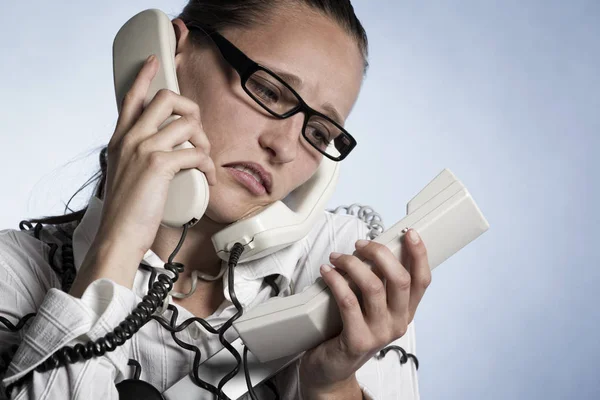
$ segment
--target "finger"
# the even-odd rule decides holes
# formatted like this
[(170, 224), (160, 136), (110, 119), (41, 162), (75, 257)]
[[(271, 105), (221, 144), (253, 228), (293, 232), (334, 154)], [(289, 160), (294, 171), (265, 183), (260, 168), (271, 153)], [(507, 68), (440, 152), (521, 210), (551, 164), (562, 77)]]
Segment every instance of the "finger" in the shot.
[(135, 126), (135, 134), (140, 141), (144, 139), (148, 136), (157, 132), (162, 126), (168, 118), (174, 114), (186, 119), (191, 122), (200, 124), (200, 113), (198, 103), (167, 89), (160, 89), (141, 115)]
[[(355, 248), (357, 249), (353, 254), (353, 255), (362, 260), (364, 260), (370, 265), (371, 261), (365, 259), (365, 257), (361, 255), (359, 251), (359, 247), (362, 247), (362, 245), (357, 243), (362, 242), (364, 245), (364, 242), (369, 242), (368, 240), (364, 239), (360, 240), (358, 240), (355, 244)], [(383, 282), (385, 286), (386, 282), (384, 274), (382, 270), (378, 268), (372, 268), (372, 272), (376, 274)]]
[(381, 279), (370, 269), (372, 268), (355, 256), (340, 254), (335, 258), (336, 253), (332, 253), (330, 260), (333, 265), (347, 273), (352, 282), (357, 286), (360, 293), (358, 297), (362, 304), (365, 314), (365, 318), (372, 330), (377, 330), (378, 326), (382, 326), (387, 322), (389, 314), (386, 297), (386, 289)]
[[(420, 238), (417, 232), (412, 228), (405, 237), (405, 244), (409, 249), (411, 261), (411, 295), (409, 307), (410, 315), (412, 319), (421, 300), (432, 279), (432, 276), (425, 244)], [(412, 241), (412, 231), (415, 235), (416, 243)]]
[(158, 70), (159, 66), (155, 56), (150, 56), (145, 62), (135, 79), (131, 87), (124, 97), (116, 128), (114, 133), (109, 143), (109, 147), (113, 148), (120, 143), (123, 137), (133, 126), (143, 111), (143, 103), (146, 96), (152, 80), (155, 76)]
[(348, 330), (358, 330), (361, 332), (370, 332), (365, 320), (357, 297), (349, 285), (349, 284), (339, 272), (327, 265), (321, 266), (321, 274), (325, 282), (329, 288), (338, 306), (345, 331)]
[(211, 145), (207, 135), (203, 127), (201, 119), (199, 122), (199, 129), (194, 130), (189, 140), (191, 144), (195, 146), (203, 149), (206, 153), (210, 155)]
[[(177, 115), (173, 115), (164, 122), (166, 122), (159, 131), (160, 132), (172, 125), (176, 121), (180, 122), (176, 125), (188, 124), (190, 129), (185, 130), (190, 133), (182, 141), (178, 135), (178, 142), (172, 147), (174, 147), (186, 140), (190, 142), (194, 147), (201, 148), (205, 153), (210, 154), (211, 146), (203, 127), (202, 122), (199, 120), (187, 118), (182, 118)], [(146, 140), (150, 139), (155, 135), (148, 135)]]
[(196, 168), (205, 173), (207, 177), (211, 176), (211, 179), (216, 179), (215, 176), (214, 164), (208, 155), (200, 149), (194, 147), (163, 152), (159, 151), (151, 153), (149, 157), (149, 167), (150, 173), (155, 173), (166, 174), (168, 179), (172, 179), (175, 174), (181, 170), (186, 169)]
[(365, 242), (357, 242), (357, 254), (369, 261), (374, 267), (380, 270), (386, 281), (385, 285), (386, 289), (387, 307), (392, 314), (396, 316), (405, 314), (408, 309), (410, 303), (411, 289), (411, 276), (403, 265), (385, 245), (368, 240), (367, 244), (361, 247), (360, 244)]
[[(191, 137), (198, 129), (202, 129), (197, 125), (191, 124), (184, 120), (179, 118), (168, 125), (157, 133), (144, 140), (138, 147), (138, 151), (142, 154), (148, 154), (159, 151), (161, 152), (172, 151), (173, 148), (183, 143)], [(213, 161), (204, 148), (200, 148), (196, 147), (197, 150), (204, 152), (208, 156), (197, 168), (205, 174), (208, 182), (211, 186), (216, 184), (216, 169)]]

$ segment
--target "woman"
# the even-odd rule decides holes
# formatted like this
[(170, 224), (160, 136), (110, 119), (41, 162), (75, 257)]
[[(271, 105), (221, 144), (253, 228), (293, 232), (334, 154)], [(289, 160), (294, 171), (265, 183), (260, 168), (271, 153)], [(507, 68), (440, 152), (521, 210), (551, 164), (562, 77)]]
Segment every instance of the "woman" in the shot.
[[(139, 264), (161, 267), (179, 242), (183, 230), (160, 226), (168, 185), (180, 169), (197, 168), (205, 173), (210, 186), (210, 200), (204, 217), (187, 231), (187, 236), (177, 254), (177, 261), (186, 266), (172, 290), (189, 296), (168, 297), (182, 318), (201, 317), (217, 328), (235, 313), (220, 259), (214, 253), (211, 236), (231, 223), (253, 214), (299, 187), (315, 173), (324, 155), (313, 136), (314, 123), (305, 123), (306, 111), (279, 120), (267, 112), (263, 104), (276, 100), (277, 93), (255, 87), (263, 107), (243, 90), (240, 79), (207, 32), (216, 31), (252, 59), (275, 73), (293, 87), (308, 105), (342, 126), (358, 96), (366, 66), (367, 40), (349, 1), (243, 1), (191, 1), (173, 22), (177, 40), (176, 63), (181, 95), (162, 90), (146, 108), (141, 105), (159, 63), (151, 57), (144, 65), (124, 101), (115, 132), (110, 141), (98, 190), (84, 214), (74, 214), (72, 224), (31, 234), (7, 230), (1, 235), (0, 270), (2, 299), (0, 315), (17, 319), (32, 311), (38, 314), (19, 334), (0, 331), (1, 346), (19, 345), (3, 384), (14, 385), (11, 395), (21, 398), (118, 398), (114, 383), (130, 377), (129, 359), (140, 360), (143, 379), (162, 392), (189, 373), (193, 353), (176, 345), (155, 321), (147, 324), (115, 351), (41, 373), (33, 369), (64, 345), (102, 338), (129, 314), (147, 290), (150, 273)], [(367, 227), (355, 218), (325, 215), (305, 239), (273, 255), (237, 266), (234, 288), (239, 301), (248, 309), (265, 299), (271, 289), (262, 280), (277, 273), (279, 286), (299, 291), (317, 279), (314, 265), (329, 263), (347, 273), (361, 291), (363, 309), (342, 275), (325, 265), (319, 270), (339, 305), (345, 327), (340, 335), (308, 351), (273, 380), (282, 398), (325, 399), (359, 399), (370, 396), (369, 389), (358, 383), (357, 371), (384, 346), (406, 335), (418, 304), (431, 278), (423, 242), (409, 243), (406, 257), (401, 264), (386, 248), (372, 242), (356, 241), (366, 237)], [(74, 253), (84, 254), (73, 283), (53, 273), (58, 257), (39, 242), (71, 237), (76, 225), (79, 236), (92, 238), (87, 245), (78, 246), (74, 237)], [(201, 349), (203, 360), (222, 348), (219, 342), (194, 325), (180, 333)], [(196, 149), (169, 151), (188, 139)], [(183, 116), (165, 127), (157, 129), (172, 114)], [(374, 265), (375, 271), (352, 255), (354, 251)], [(67, 268), (68, 252), (63, 248), (62, 272)], [(272, 395), (261, 386), (257, 392), (261, 399)], [(224, 337), (235, 338), (231, 328)], [(416, 388), (416, 379), (412, 373), (412, 387)], [(396, 396), (406, 388), (396, 387)]]

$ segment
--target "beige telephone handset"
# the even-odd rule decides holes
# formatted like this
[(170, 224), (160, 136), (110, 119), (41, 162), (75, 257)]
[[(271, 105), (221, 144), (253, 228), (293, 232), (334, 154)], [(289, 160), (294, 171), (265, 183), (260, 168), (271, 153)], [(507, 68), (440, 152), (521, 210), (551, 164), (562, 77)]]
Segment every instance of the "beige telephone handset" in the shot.
[[(333, 193), (339, 172), (339, 164), (324, 157), (318, 170), (312, 178), (281, 201), (277, 201), (250, 218), (233, 223), (214, 235), (212, 239), (217, 254), (224, 260), (228, 260), (231, 248), (237, 242), (243, 243), (245, 249), (239, 261), (247, 261), (267, 255), (289, 245), (305, 236), (310, 229), (314, 221), (323, 211), (327, 202)], [(146, 106), (160, 89), (165, 88), (179, 94), (179, 90), (174, 59), (176, 47), (176, 40), (173, 26), (169, 17), (160, 10), (150, 9), (136, 15), (126, 22), (116, 35), (113, 45), (113, 66), (115, 90), (118, 108), (120, 113), (122, 100), (129, 89), (147, 57), (152, 54), (156, 55), (160, 63), (159, 69), (149, 88), (144, 104)], [(207, 207), (209, 196), (209, 188), (204, 174), (197, 169), (181, 170), (174, 178), (170, 185), (162, 223), (167, 226), (180, 227), (187, 223), (196, 223), (203, 215)], [(191, 143), (186, 142), (174, 149), (193, 147)], [(167, 124), (179, 116), (173, 115), (163, 125)]]

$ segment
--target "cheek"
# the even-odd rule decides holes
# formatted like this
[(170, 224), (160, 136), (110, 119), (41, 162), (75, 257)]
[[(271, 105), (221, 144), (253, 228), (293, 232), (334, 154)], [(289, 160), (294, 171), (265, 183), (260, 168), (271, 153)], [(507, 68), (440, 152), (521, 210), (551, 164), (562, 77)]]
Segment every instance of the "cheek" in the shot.
[(252, 143), (256, 143), (258, 134), (263, 118), (250, 107), (244, 97), (245, 93), (239, 93), (226, 81), (219, 84), (212, 83), (202, 90), (198, 99), (203, 127), (211, 145), (211, 157), (217, 157), (224, 152), (234, 152), (236, 148), (246, 148)]
[(314, 174), (317, 170), (321, 161), (321, 157), (317, 157), (308, 154), (304, 154), (297, 164), (289, 168), (287, 176), (289, 177), (284, 193), (281, 194), (280, 199), (284, 198), (291, 192), (307, 182)]
[(266, 162), (262, 159), (258, 159), (261, 152), (259, 141), (260, 126), (261, 122), (255, 113), (247, 112), (242, 106), (229, 96), (220, 96), (219, 100), (211, 103), (205, 110), (202, 117), (204, 130), (211, 145), (210, 155), (217, 167), (233, 161), (245, 160), (248, 156), (255, 161)]
[[(212, 147), (211, 155), (217, 149), (231, 143), (227, 136), (232, 136), (241, 128), (235, 123), (243, 118), (240, 105), (241, 97), (237, 92), (233, 81), (235, 77), (227, 75), (214, 60), (195, 60), (189, 63), (194, 66), (190, 69), (181, 68), (178, 72), (181, 94), (191, 99), (197, 103), (200, 109), (202, 124)], [(239, 87), (239, 77), (236, 83)]]

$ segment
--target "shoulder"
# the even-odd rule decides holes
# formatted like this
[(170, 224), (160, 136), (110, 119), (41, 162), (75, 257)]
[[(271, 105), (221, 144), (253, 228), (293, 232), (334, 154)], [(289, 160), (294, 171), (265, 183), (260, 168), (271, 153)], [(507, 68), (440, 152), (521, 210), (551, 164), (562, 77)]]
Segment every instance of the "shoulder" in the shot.
[(35, 237), (27, 231), (21, 231), (13, 229), (0, 230), (0, 263), (5, 268), (14, 270), (19, 266), (33, 262), (37, 264), (38, 261), (45, 260), (48, 246), (43, 242)]
[(0, 230), (0, 284), (12, 285), (12, 291), (27, 292), (32, 296), (37, 297), (36, 294), (41, 292), (42, 297), (45, 292), (53, 287), (61, 288), (60, 280), (50, 265), (49, 258), (51, 251), (50, 243), (55, 242), (49, 238), (52, 234), (51, 230), (46, 231), (39, 239), (30, 231), (21, 231), (13, 229)]
[(325, 211), (315, 223), (315, 224), (305, 239), (305, 241), (312, 246), (334, 248), (340, 251), (348, 241), (362, 239), (366, 238), (369, 232), (370, 228), (368, 224), (354, 215), (346, 214), (338, 214), (327, 211)]
[(361, 239), (371, 239), (383, 232), (383, 224), (380, 215), (370, 207), (358, 204), (354, 204), (350, 206), (341, 206), (331, 211), (325, 211), (315, 223), (313, 228), (305, 238), (305, 242), (311, 247), (327, 247), (330, 251), (345, 252), (353, 252), (355, 241)]
[(345, 254), (352, 254), (355, 249), (355, 242), (360, 239), (368, 239), (371, 229), (370, 225), (355, 215), (343, 214), (338, 214), (326, 211), (318, 218), (310, 232), (299, 244), (302, 248), (300, 252), (301, 256), (298, 262), (293, 279), (296, 292), (313, 283), (320, 275), (319, 269), (322, 264), (329, 263), (329, 256), (331, 252), (339, 252)]

